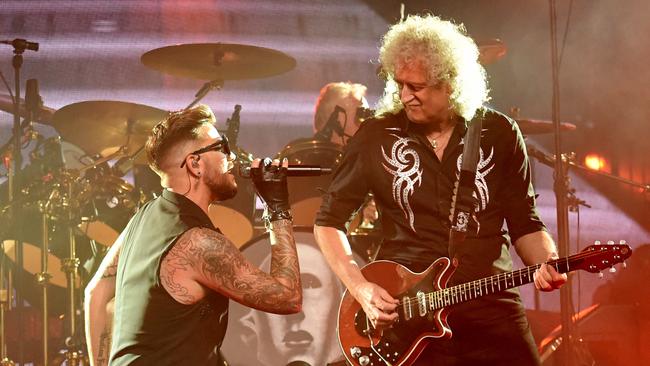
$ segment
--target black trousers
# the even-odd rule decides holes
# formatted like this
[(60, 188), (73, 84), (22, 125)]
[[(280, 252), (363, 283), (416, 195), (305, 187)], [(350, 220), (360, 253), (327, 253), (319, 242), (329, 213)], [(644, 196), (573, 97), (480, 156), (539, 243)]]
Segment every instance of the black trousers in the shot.
[(504, 319), (488, 324), (482, 324), (478, 326), (466, 325), (459, 326), (454, 329), (454, 325), (450, 323), (452, 334), (452, 339), (435, 340), (427, 347), (414, 364), (418, 366), (430, 365), (441, 366), (467, 366), (471, 365), (502, 366), (541, 366), (536, 346), (525, 315), (517, 315), (512, 317)]

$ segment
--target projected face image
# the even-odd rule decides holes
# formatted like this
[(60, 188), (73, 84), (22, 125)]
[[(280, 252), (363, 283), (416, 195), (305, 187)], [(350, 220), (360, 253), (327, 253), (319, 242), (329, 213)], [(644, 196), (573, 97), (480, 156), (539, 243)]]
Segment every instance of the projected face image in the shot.
[[(278, 315), (255, 311), (242, 318), (242, 322), (250, 327), (254, 327), (256, 333), (257, 353), (257, 361), (263, 365), (285, 365), (291, 362), (298, 361), (306, 362), (310, 365), (324, 365), (328, 362), (342, 358), (336, 339), (336, 317), (338, 305), (342, 290), (337, 278), (332, 273), (319, 250), (312, 246), (298, 243), (298, 250), (301, 269), (301, 277), (303, 288), (303, 311), (297, 314), (287, 315)], [(262, 269), (268, 269), (270, 258), (263, 262)]]

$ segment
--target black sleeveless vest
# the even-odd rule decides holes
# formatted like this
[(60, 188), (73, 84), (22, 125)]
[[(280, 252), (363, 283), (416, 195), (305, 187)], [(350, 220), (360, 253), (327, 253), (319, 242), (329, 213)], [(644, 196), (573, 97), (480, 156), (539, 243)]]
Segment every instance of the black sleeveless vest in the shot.
[(192, 305), (180, 304), (169, 295), (159, 280), (160, 265), (164, 256), (172, 247), (178, 237), (190, 228), (199, 226), (216, 230), (207, 215), (195, 204), (185, 197), (164, 189), (162, 195), (146, 204), (136, 213), (127, 226), (119, 258), (116, 285), (114, 325), (110, 365), (216, 365), (219, 361), (219, 350), (227, 327), (228, 311), (228, 298), (212, 291), (203, 299)]

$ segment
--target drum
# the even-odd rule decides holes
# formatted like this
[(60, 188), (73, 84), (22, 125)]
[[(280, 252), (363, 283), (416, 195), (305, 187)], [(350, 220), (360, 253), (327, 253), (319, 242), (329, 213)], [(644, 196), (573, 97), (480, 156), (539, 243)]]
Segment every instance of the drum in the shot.
[[(253, 365), (286, 365), (292, 362), (305, 362), (310, 365), (323, 365), (343, 358), (336, 336), (336, 330), (338, 307), (344, 288), (326, 262), (314, 239), (312, 227), (299, 227), (294, 229), (301, 272), (303, 291), (303, 311), (297, 314), (287, 315), (277, 315), (250, 309), (234, 302), (230, 304), (228, 330), (222, 348), (224, 354), (230, 365), (234, 366)], [(268, 273), (270, 262), (270, 245), (268, 232), (245, 244), (241, 249), (243, 254), (253, 263)], [(355, 255), (355, 259), (360, 266), (365, 264), (364, 260)]]
[(108, 164), (103, 164), (87, 171), (84, 177), (87, 186), (90, 191), (90, 199), (82, 208), (81, 222), (78, 227), (82, 233), (99, 244), (110, 247), (118, 237), (120, 232), (125, 228), (136, 209), (138, 198), (132, 185), (121, 178), (113, 174)]
[[(289, 177), (288, 182), (289, 196), (295, 225), (302, 225), (309, 226), (313, 225), (322, 200), (321, 196), (327, 189), (331, 181), (331, 175), (325, 175), (316, 177)], [(277, 156), (278, 159), (288, 158), (290, 164), (318, 165), (322, 167), (336, 168), (340, 162), (342, 151), (342, 147), (331, 142), (307, 139), (299, 139), (288, 144)]]
[[(42, 217), (39, 211), (33, 206), (25, 206), (20, 221), (21, 225), (20, 232), (15, 228), (6, 234), (2, 242), (2, 246), (14, 274), (13, 286), (18, 286), (17, 275), (22, 275), (22, 286), (16, 289), (29, 304), (38, 309), (42, 309), (42, 288), (38, 281), (38, 274), (42, 272), (41, 261), (43, 250), (43, 230)], [(66, 274), (62, 266), (64, 259), (69, 257), (69, 247), (68, 230), (65, 222), (52, 217), (47, 226), (49, 240), (48, 245), (48, 272), (51, 276), (48, 295), (48, 308), (51, 315), (59, 315), (65, 312), (67, 300), (66, 294), (67, 282)], [(76, 241), (76, 254), (82, 263), (91, 256), (90, 247), (79, 236)], [(16, 264), (16, 240), (19, 236), (22, 240), (23, 258), (21, 268)], [(76, 287), (81, 287), (81, 279), (77, 277)], [(79, 268), (81, 274), (84, 268)]]

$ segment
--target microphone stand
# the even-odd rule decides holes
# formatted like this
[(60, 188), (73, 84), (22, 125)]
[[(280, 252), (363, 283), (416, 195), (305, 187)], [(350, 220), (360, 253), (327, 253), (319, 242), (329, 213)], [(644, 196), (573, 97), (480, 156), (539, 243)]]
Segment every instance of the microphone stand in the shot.
[(215, 90), (219, 90), (223, 87), (224, 83), (224, 79), (214, 79), (216, 80), (209, 81), (203, 84), (203, 85), (195, 95), (195, 99), (184, 109), (190, 109), (206, 96), (210, 91)]
[[(554, 190), (556, 198), (556, 208), (558, 232), (558, 253), (560, 257), (567, 257), (569, 253), (569, 227), (568, 210), (569, 184), (566, 166), (561, 158), (555, 159), (554, 170)], [(552, 104), (552, 117), (554, 129), (555, 156), (562, 157), (560, 113), (559, 65), (557, 43), (557, 23), (556, 0), (549, 0), (551, 60), (553, 93)], [(560, 290), (560, 306), (563, 346), (561, 350), (560, 357), (564, 366), (574, 366), (574, 361), (572, 356), (573, 346), (575, 342), (573, 324), (572, 278), (568, 276), (567, 281)]]
[[(23, 263), (22, 224), (20, 219), (22, 211), (21, 205), (13, 205), (12, 202), (17, 196), (20, 191), (21, 183), (22, 154), (21, 147), (23, 129), (20, 120), (20, 70), (23, 63), (23, 53), (27, 49), (27, 45), (23, 43), (15, 43), (12, 64), (14, 71), (15, 85), (14, 89), (15, 93), (14, 105), (13, 142), (13, 149), (12, 156), (9, 162), (8, 181), (8, 192), (9, 216), (12, 223), (13, 229), (16, 234), (15, 245), (15, 258), (16, 268), (22, 269)], [(17, 359), (18, 363), (22, 365), (24, 357), (23, 334), (23, 304), (21, 292), (23, 285), (23, 280), (22, 271), (18, 270), (15, 274), (15, 286), (16, 290), (15, 295), (16, 308), (15, 309), (18, 322), (17, 337), (18, 342)], [(6, 345), (0, 345), (2, 359), (0, 361), (1, 366), (12, 365), (15, 363), (9, 359), (5, 353)], [(11, 304), (12, 289), (7, 289), (7, 301)], [(3, 306), (0, 311), (5, 311)], [(0, 318), (5, 318), (3, 313)]]

